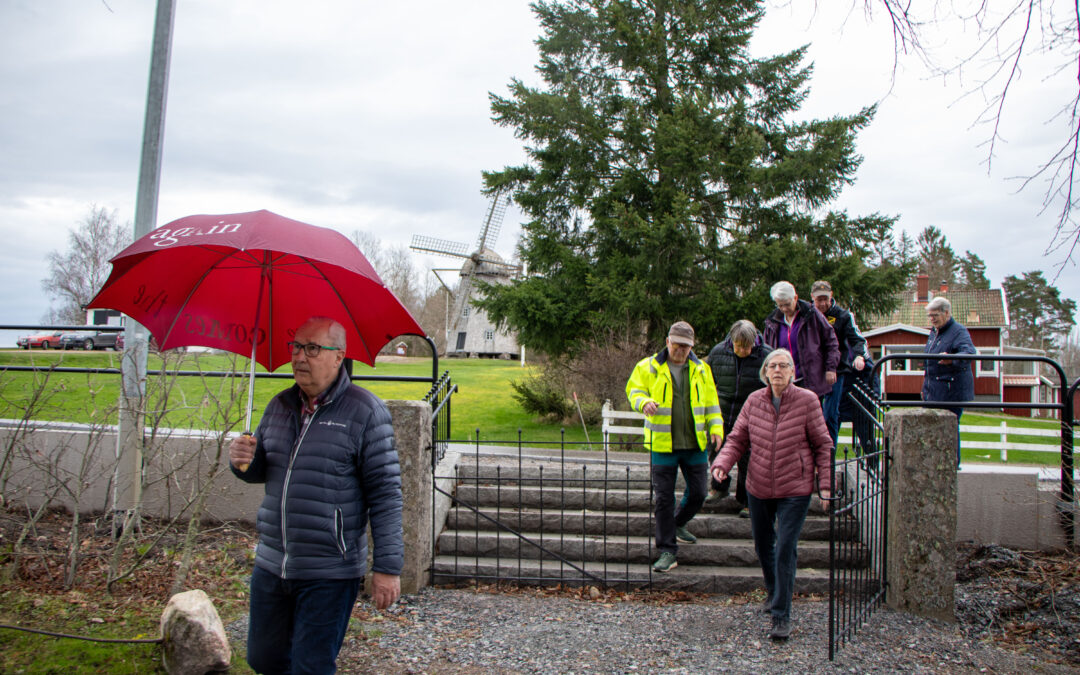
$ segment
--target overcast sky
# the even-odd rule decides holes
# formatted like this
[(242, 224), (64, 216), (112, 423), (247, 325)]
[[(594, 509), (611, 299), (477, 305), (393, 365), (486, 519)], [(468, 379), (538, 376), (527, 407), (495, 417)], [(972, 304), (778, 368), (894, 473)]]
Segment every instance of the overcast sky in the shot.
[[(415, 1), (314, 0), (304, 3), (271, 0), (177, 0), (158, 217), (159, 225), (192, 213), (231, 213), (263, 208), (349, 234), (356, 229), (374, 232), (387, 245), (406, 244), (414, 233), (474, 244), (484, 212), (480, 172), (520, 162), (524, 154), (511, 131), (491, 123), (488, 92), (504, 94), (512, 76), (536, 83), (536, 20), (524, 0)], [(817, 15), (772, 9), (754, 44), (761, 55), (810, 43), (815, 74), (805, 112), (814, 118), (850, 113), (878, 101), (878, 117), (860, 137), (859, 150), (866, 158), (857, 180), (836, 205), (854, 215), (876, 212), (900, 216), (899, 226), (915, 236), (927, 225), (939, 226), (959, 255), (970, 249), (984, 259), (994, 288), (1008, 275), (1039, 269), (1051, 278), (1062, 255), (1043, 256), (1052, 235), (1053, 214), (1040, 216), (1041, 192), (1017, 192), (1011, 177), (1028, 173), (1063, 140), (1061, 125), (1047, 124), (1054, 101), (1070, 94), (1068, 77), (1050, 81), (1034, 66), (1023, 74), (1006, 114), (1005, 137), (989, 176), (985, 162), (988, 128), (973, 124), (983, 104), (976, 96), (957, 101), (967, 83), (929, 77), (916, 59), (904, 60), (894, 83), (890, 27), (879, 16), (868, 26), (864, 16), (820, 8)], [(118, 211), (121, 221), (133, 221), (155, 4), (150, 0), (6, 0), (0, 3), (0, 235), (0, 323), (36, 323), (50, 302), (41, 288), (48, 251), (65, 249), (67, 234), (94, 204)], [(513, 250), (521, 215), (510, 211), (495, 249), (507, 257)], [(1080, 300), (1080, 273), (1070, 264), (1056, 283), (1065, 296)], [(418, 267), (453, 265), (449, 260), (417, 257)], [(937, 36), (944, 49), (962, 42), (963, 34)]]

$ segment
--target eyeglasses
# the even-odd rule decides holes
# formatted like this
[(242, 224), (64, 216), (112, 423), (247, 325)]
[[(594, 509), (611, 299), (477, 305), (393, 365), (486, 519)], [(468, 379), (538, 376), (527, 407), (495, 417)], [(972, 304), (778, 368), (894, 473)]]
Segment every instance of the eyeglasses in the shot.
[(793, 367), (793, 364), (781, 362), (782, 363), (771, 363), (766, 366), (766, 369), (778, 369), (785, 370)]
[(939, 312), (928, 312), (927, 315), (928, 318), (937, 318), (943, 315)]
[(292, 355), (298, 355), (302, 349), (308, 358), (314, 358), (318, 357), (322, 350), (326, 350), (337, 351), (341, 349), (337, 347), (320, 345), (315, 343), (311, 343), (307, 344), (293, 341), (288, 341), (287, 345), (290, 349)]

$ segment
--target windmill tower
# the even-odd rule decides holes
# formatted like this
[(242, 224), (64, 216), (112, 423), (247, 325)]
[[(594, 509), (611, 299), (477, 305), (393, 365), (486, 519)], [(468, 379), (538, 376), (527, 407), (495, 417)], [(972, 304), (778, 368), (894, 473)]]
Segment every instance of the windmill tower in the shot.
[[(511, 358), (518, 350), (516, 336), (498, 329), (485, 312), (474, 306), (474, 296), (477, 291), (476, 281), (481, 280), (490, 283), (508, 284), (520, 271), (520, 266), (505, 262), (492, 248), (498, 236), (509, 201), (509, 194), (499, 193), (491, 199), (474, 251), (469, 254), (467, 245), (423, 235), (413, 235), (410, 248), (416, 251), (462, 259), (457, 290), (453, 292), (452, 307), (448, 310), (446, 354), (461, 356), (482, 356)], [(447, 291), (451, 290), (442, 279), (438, 277)], [(432, 270), (438, 275), (439, 270)]]

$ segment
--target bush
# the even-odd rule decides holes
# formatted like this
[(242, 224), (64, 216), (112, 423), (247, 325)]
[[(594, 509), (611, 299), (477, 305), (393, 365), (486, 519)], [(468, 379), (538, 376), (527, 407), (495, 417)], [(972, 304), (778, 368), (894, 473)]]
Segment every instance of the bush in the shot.
[(563, 393), (564, 389), (554, 378), (555, 374), (548, 367), (544, 367), (537, 376), (529, 377), (521, 381), (511, 381), (511, 385), (514, 390), (513, 397), (522, 407), (527, 412), (554, 421), (562, 421), (571, 415), (574, 411), (573, 402)]
[(604, 400), (610, 400), (616, 409), (629, 410), (625, 392), (626, 383), (636, 363), (656, 350), (646, 346), (643, 339), (636, 339), (613, 331), (593, 337), (576, 355), (548, 360), (538, 366), (539, 374), (523, 381), (511, 383), (515, 391), (514, 397), (526, 411), (554, 421), (581, 423), (573, 397), (576, 392), (582, 416), (587, 425), (600, 424)]

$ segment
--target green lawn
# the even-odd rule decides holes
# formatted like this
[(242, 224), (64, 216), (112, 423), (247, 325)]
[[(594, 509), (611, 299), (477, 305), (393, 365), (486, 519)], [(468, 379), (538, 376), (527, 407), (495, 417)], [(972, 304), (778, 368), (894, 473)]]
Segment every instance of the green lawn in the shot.
[[(535, 420), (521, 409), (511, 395), (510, 381), (526, 377), (532, 368), (516, 361), (468, 359), (440, 359), (439, 371), (448, 372), (458, 389), (452, 400), (452, 438), (475, 440), (478, 428), (482, 441), (513, 441), (520, 431), (528, 441), (557, 443), (562, 437), (563, 425)], [(239, 371), (239, 376), (230, 378), (193, 377), (157, 378), (158, 386), (148, 386), (148, 391), (161, 391), (165, 383), (170, 385), (166, 417), (161, 425), (184, 428), (219, 428), (230, 421), (238, 430), (247, 398), (246, 358), (195, 352), (181, 356), (169, 356), (168, 371)], [(0, 418), (20, 418), (35, 390), (42, 389), (43, 395), (34, 418), (53, 421), (88, 422), (93, 419), (115, 424), (121, 379), (116, 375), (105, 374), (29, 373), (0, 373)], [(0, 365), (23, 365), (102, 368), (119, 368), (121, 355), (113, 352), (47, 351), (0, 350)], [(355, 363), (353, 376), (432, 376), (431, 359), (416, 357), (394, 357), (373, 367)], [(429, 391), (431, 383), (360, 381), (361, 385), (385, 399), (419, 400)], [(257, 424), (263, 409), (272, 396), (292, 383), (287, 379), (256, 379), (252, 426)], [(581, 444), (586, 438), (580, 422), (565, 424), (566, 442)], [(151, 354), (148, 369), (162, 369), (162, 358)], [(600, 441), (599, 424), (588, 429), (592, 442)], [(277, 371), (288, 375), (290, 368), (287, 364)]]
[[(586, 437), (579, 420), (569, 420), (564, 424), (541, 422), (524, 412), (512, 396), (511, 381), (526, 377), (532, 369), (515, 361), (479, 359), (441, 359), (440, 372), (448, 371), (458, 390), (452, 400), (451, 436), (458, 440), (475, 440), (478, 431), (481, 442), (513, 442), (520, 435), (530, 444), (559, 443), (561, 438), (579, 448)], [(225, 426), (240, 430), (246, 398), (246, 358), (203, 353), (169, 357), (168, 370), (239, 371), (240, 376), (228, 378), (191, 377), (159, 378), (151, 391), (162, 391), (165, 383), (171, 385), (163, 426), (216, 429)], [(34, 389), (41, 388), (43, 394), (37, 405), (35, 419), (82, 422), (93, 420), (113, 422), (121, 385), (116, 375), (50, 374), (46, 386), (40, 386), (44, 374), (0, 373), (0, 418), (20, 418)], [(0, 350), (0, 364), (51, 366), (118, 367), (118, 353)], [(390, 357), (373, 368), (356, 363), (354, 375), (431, 377), (431, 360), (418, 357)], [(997, 427), (1004, 418), (1011, 427), (1059, 430), (1058, 422), (968, 411), (963, 415), (963, 426)], [(384, 399), (421, 399), (430, 388), (430, 383), (359, 382)], [(263, 408), (274, 394), (290, 384), (288, 365), (279, 370), (286, 378), (256, 380), (253, 425), (257, 423)], [(1061, 464), (1058, 452), (1008, 451), (1008, 463), (1053, 466)], [(964, 463), (1001, 463), (998, 450), (962, 449)], [(1020, 436), (1010, 431), (1010, 440), (1058, 448), (1059, 437)], [(997, 441), (997, 432), (983, 434), (963, 432), (962, 441)], [(588, 427), (589, 439), (595, 444), (602, 439), (599, 424)], [(162, 362), (159, 356), (151, 356), (149, 369), (161, 369)]]

